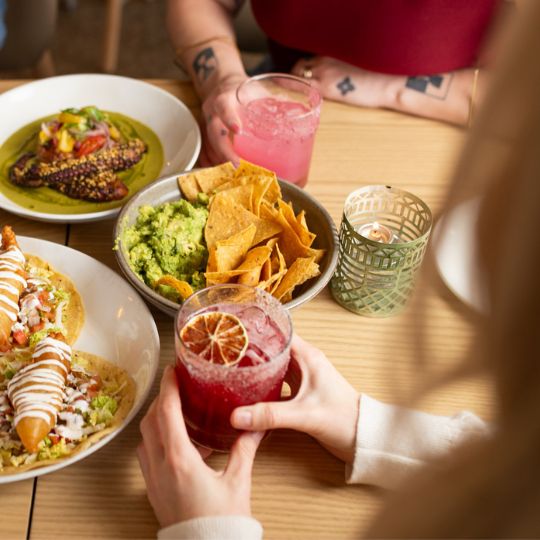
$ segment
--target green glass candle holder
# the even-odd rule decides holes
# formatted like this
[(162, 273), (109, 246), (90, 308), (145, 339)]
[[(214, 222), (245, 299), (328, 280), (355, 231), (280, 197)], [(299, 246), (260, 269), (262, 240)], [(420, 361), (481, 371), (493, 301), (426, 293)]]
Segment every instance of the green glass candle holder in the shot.
[(333, 297), (339, 304), (358, 314), (375, 317), (385, 317), (399, 312), (405, 305), (410, 295), (427, 246), (432, 224), (432, 215), (428, 206), (420, 199), (411, 193), (384, 185), (365, 186), (351, 193), (346, 200), (340, 230), (338, 264), (330, 286)]

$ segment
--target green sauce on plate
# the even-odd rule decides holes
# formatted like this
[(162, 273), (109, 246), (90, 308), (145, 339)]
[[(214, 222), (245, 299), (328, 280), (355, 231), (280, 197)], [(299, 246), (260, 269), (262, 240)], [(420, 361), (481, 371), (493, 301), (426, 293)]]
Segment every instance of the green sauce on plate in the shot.
[(8, 198), (20, 206), (39, 212), (54, 214), (82, 214), (102, 211), (121, 206), (142, 187), (158, 178), (163, 164), (163, 150), (159, 139), (153, 131), (143, 124), (122, 114), (106, 111), (110, 119), (126, 139), (137, 137), (144, 141), (148, 149), (138, 164), (128, 170), (117, 173), (129, 189), (128, 195), (123, 200), (100, 203), (91, 202), (70, 198), (57, 191), (46, 187), (34, 188), (22, 187), (12, 184), (9, 179), (9, 169), (23, 153), (36, 150), (37, 136), (42, 122), (49, 121), (58, 115), (53, 115), (39, 119), (23, 127), (10, 136), (0, 148), (0, 191)]

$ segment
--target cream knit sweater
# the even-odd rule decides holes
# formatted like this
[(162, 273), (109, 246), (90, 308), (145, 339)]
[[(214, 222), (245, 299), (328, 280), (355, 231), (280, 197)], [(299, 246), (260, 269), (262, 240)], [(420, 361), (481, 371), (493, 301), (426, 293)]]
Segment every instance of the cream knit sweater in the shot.
[[(390, 489), (395, 488), (417, 470), (430, 461), (445, 454), (462, 441), (471, 437), (485, 435), (488, 430), (487, 425), (472, 413), (462, 412), (450, 417), (432, 415), (421, 412), (382, 403), (366, 395), (361, 395), (356, 438), (356, 448), (354, 462), (346, 467), (346, 482), (368, 484)], [(159, 540), (262, 540), (263, 532), (261, 524), (254, 518), (246, 516), (216, 516), (198, 518), (178, 523), (160, 530), (158, 534)]]

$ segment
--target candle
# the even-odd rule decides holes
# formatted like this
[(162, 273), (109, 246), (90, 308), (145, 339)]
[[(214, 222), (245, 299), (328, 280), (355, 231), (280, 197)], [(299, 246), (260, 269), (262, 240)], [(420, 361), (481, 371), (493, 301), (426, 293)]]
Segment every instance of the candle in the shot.
[(381, 224), (376, 221), (365, 224), (358, 229), (358, 233), (367, 238), (374, 241), (382, 243), (393, 243), (395, 235), (393, 233), (389, 228)]

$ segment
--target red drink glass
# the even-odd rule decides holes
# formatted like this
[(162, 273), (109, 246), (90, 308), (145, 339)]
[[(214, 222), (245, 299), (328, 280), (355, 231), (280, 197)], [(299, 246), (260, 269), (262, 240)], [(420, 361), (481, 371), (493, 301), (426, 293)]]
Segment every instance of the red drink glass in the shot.
[(290, 75), (273, 73), (261, 75), (250, 78), (239, 87), (236, 94), (241, 126), (240, 132), (233, 136), (233, 145), (236, 153), (246, 160), (274, 171), (281, 178), (303, 187), (307, 181), (316, 130), (318, 127), (322, 97), (318, 90), (313, 87), (308, 80)]
[[(292, 326), (289, 314), (278, 300), (261, 290), (241, 285), (227, 284), (203, 289), (186, 300), (177, 314), (175, 325), (176, 372), (179, 384), (184, 418), (190, 438), (199, 445), (218, 451), (228, 451), (240, 433), (230, 425), (230, 415), (236, 407), (263, 401), (275, 401), (280, 399), (283, 380), (289, 363)], [(192, 317), (211, 311), (216, 311), (233, 314), (243, 323), (248, 335), (248, 348), (239, 363), (230, 366), (212, 363), (194, 353), (185, 346), (180, 337), (181, 330)]]

